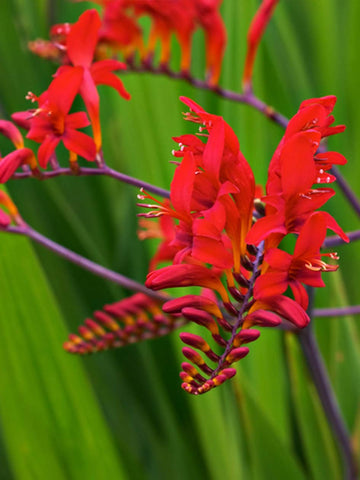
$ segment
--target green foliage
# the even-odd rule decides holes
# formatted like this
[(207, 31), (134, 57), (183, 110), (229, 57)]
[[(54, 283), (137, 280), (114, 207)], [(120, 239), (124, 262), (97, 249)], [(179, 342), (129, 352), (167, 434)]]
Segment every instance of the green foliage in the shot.
[[(0, 256), (1, 333), (0, 338), (0, 453), (0, 479), (107, 479), (181, 480), (187, 478), (291, 479), (341, 479), (341, 461), (295, 339), (280, 332), (265, 332), (240, 365), (238, 374), (232, 382), (197, 399), (182, 392), (178, 378), (180, 343), (176, 335), (79, 360), (65, 353), (61, 346), (67, 335), (96, 309), (125, 296), (124, 291), (69, 264), (24, 239), (2, 234)], [(336, 120), (348, 124), (348, 130), (329, 144), (345, 154), (350, 162), (342, 170), (356, 192), (360, 194), (358, 85), (360, 78), (357, 41), (360, 16), (359, 0), (349, 0), (344, 7), (337, 1), (281, 1), (261, 44), (255, 70), (255, 91), (265, 101), (289, 117), (305, 97), (337, 94)], [(258, 182), (264, 182), (268, 163), (283, 131), (246, 105), (232, 104), (210, 92), (198, 91), (182, 81), (129, 73), (122, 78), (133, 99), (128, 103), (105, 88), (101, 89), (105, 156), (109, 166), (167, 189), (172, 176), (171, 137), (187, 132), (190, 127), (181, 120), (182, 105), (177, 98), (187, 94), (210, 111), (223, 115), (238, 135), (243, 152), (254, 169)], [(143, 282), (147, 270), (148, 246), (136, 240), (136, 189), (105, 178), (61, 178), (41, 183), (34, 180), (10, 181), (8, 188), (26, 220), (45, 235), (106, 266)], [(26, 41), (45, 35), (50, 22), (73, 21), (90, 2), (8, 0), (0, 2), (0, 105), (4, 118), (27, 107), (24, 96), (29, 89), (38, 94), (46, 88), (54, 67), (26, 51)], [(316, 332), (341, 407), (355, 444), (360, 442), (359, 322), (356, 318), (316, 320)], [(221, 83), (226, 88), (239, 89), (245, 50), (246, 31), (259, 1), (225, 0), (222, 10), (228, 29), (228, 46)], [(336, 306), (360, 303), (357, 275), (360, 265), (357, 243), (339, 249), (341, 269), (316, 299), (316, 306)], [(331, 204), (334, 215), (346, 229), (358, 229), (358, 221), (340, 194)], [(198, 65), (203, 65), (203, 40), (198, 34), (194, 48), (194, 70), (201, 75)]]

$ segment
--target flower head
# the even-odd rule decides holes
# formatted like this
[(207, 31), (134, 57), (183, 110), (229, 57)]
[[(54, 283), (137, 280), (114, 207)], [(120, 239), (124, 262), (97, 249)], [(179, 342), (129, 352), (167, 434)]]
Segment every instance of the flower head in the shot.
[(70, 109), (81, 85), (83, 73), (81, 68), (76, 68), (65, 71), (54, 79), (47, 90), (38, 98), (39, 108), (33, 112), (27, 137), (41, 144), (39, 148), (38, 155), (39, 163), (42, 168), (46, 168), (47, 164), (57, 145), (62, 141), (68, 150), (90, 161), (94, 160), (96, 151), (94, 142), (90, 137), (83, 133), (78, 131), (78, 129), (88, 126), (89, 122), (85, 113), (81, 112), (69, 114)]

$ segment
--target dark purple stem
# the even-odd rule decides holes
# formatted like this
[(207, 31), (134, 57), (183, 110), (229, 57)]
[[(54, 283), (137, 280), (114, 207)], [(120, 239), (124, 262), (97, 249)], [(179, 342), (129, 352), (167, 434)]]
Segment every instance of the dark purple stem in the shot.
[(349, 433), (343, 419), (335, 396), (330, 383), (316, 340), (311, 323), (305, 328), (298, 332), (298, 337), (302, 351), (307, 363), (309, 371), (311, 375), (326, 416), (336, 439), (343, 458), (344, 466), (344, 480), (356, 480), (357, 477), (356, 466), (352, 451)]
[(339, 171), (337, 167), (333, 166), (330, 171), (336, 178), (339, 186), (345, 196), (358, 216), (360, 216), (360, 202), (356, 195), (353, 191), (348, 183)]
[(360, 314), (360, 305), (355, 305), (351, 306), (342, 307), (330, 308), (324, 308), (314, 309), (312, 313), (314, 317), (331, 317), (340, 316), (353, 315)]
[(138, 187), (165, 198), (169, 198), (170, 194), (169, 191), (138, 179), (119, 172), (105, 165), (98, 168), (80, 167), (76, 173), (70, 168), (58, 168), (53, 170), (41, 172), (41, 177), (35, 177), (31, 171), (15, 173), (12, 178), (15, 179), (22, 179), (31, 177), (43, 180), (59, 176), (93, 176), (104, 175), (134, 186)]
[(126, 277), (125, 276), (97, 264), (51, 240), (34, 230), (28, 226), (9, 226), (2, 231), (6, 232), (27, 236), (42, 246), (71, 262), (89, 271), (98, 276), (122, 286), (130, 290), (143, 293), (157, 300), (165, 301), (169, 299), (160, 293), (148, 289), (142, 284)]
[(146, 62), (140, 66), (136, 66), (130, 63), (127, 69), (122, 72), (149, 73), (159, 75), (164, 75), (170, 78), (184, 80), (199, 89), (211, 91), (228, 100), (249, 105), (261, 112), (281, 126), (285, 128), (288, 122), (288, 119), (260, 100), (250, 91), (246, 93), (239, 93), (216, 86), (213, 85), (207, 82), (193, 77), (187, 72), (176, 72), (171, 70), (166, 66), (161, 66), (156, 67)]
[[(322, 246), (322, 248), (330, 248), (344, 244), (345, 242), (344, 240), (336, 235), (332, 236), (330, 236), (326, 238)], [(346, 234), (349, 238), (350, 242), (358, 240), (360, 240), (360, 230), (358, 230), (351, 232), (347, 232)]]
[(245, 312), (249, 305), (250, 298), (252, 297), (254, 284), (257, 277), (257, 273), (262, 259), (264, 248), (264, 240), (259, 245), (257, 254), (253, 265), (252, 276), (250, 280), (250, 284), (239, 311), (237, 320), (233, 326), (230, 339), (227, 342), (226, 347), (224, 351), (219, 360), (218, 365), (211, 375), (211, 379), (215, 377), (223, 367), (225, 362), (226, 362), (226, 358), (232, 349), (234, 340), (239, 328), (242, 324), (244, 320), (243, 316)]

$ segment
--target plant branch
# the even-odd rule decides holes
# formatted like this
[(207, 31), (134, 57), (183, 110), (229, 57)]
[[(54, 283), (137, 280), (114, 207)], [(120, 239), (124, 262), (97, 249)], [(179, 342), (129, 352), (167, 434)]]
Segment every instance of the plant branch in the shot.
[(193, 77), (189, 72), (176, 72), (172, 70), (166, 65), (155, 66), (148, 62), (143, 62), (140, 66), (136, 66), (131, 62), (127, 62), (127, 70), (122, 71), (122, 74), (127, 73), (148, 73), (166, 76), (173, 79), (180, 79), (185, 81), (195, 87), (204, 90), (208, 90), (213, 92), (223, 98), (234, 102), (246, 104), (251, 106), (265, 115), (265, 116), (274, 121), (281, 126), (285, 128), (288, 122), (288, 119), (276, 111), (270, 106), (258, 99), (252, 92), (240, 93), (225, 89), (219, 86), (215, 86), (206, 81)]
[(97, 176), (101, 175), (108, 176), (117, 180), (140, 188), (165, 198), (169, 198), (170, 192), (164, 189), (117, 171), (105, 165), (93, 168), (85, 167), (80, 167), (75, 171), (69, 167), (65, 168), (61, 167), (51, 170), (42, 172), (40, 177), (33, 175), (30, 170), (22, 172), (16, 173), (12, 176), (12, 179), (36, 178), (43, 180), (60, 176)]
[(343, 419), (326, 370), (324, 365), (312, 327), (311, 323), (297, 334), (303, 354), (306, 359), (307, 365), (325, 413), (341, 452), (344, 464), (344, 480), (356, 480), (357, 476), (355, 463), (351, 446), (349, 433)]
[(142, 284), (116, 272), (100, 265), (82, 256), (51, 240), (30, 227), (26, 225), (24, 226), (11, 226), (1, 229), (2, 231), (26, 236), (51, 251), (71, 262), (89, 271), (98, 276), (122, 286), (123, 287), (136, 292), (141, 292), (157, 300), (165, 301), (170, 298), (162, 294), (148, 289)]
[(353, 315), (360, 314), (360, 305), (355, 305), (351, 306), (342, 307), (330, 308), (324, 308), (314, 309), (312, 313), (314, 317), (331, 317), (340, 316)]
[[(322, 248), (330, 248), (341, 245), (345, 243), (344, 240), (336, 235), (334, 235), (326, 238), (323, 243)], [(353, 241), (360, 240), (360, 230), (355, 230), (357, 231), (350, 232), (346, 232), (346, 234), (351, 242)]]

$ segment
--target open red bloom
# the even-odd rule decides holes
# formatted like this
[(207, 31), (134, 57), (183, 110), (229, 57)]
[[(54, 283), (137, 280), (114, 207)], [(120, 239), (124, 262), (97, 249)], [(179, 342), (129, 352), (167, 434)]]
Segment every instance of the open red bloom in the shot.
[(65, 71), (54, 79), (47, 91), (42, 94), (39, 98), (39, 108), (34, 112), (30, 122), (30, 128), (27, 137), (41, 144), (38, 151), (38, 157), (39, 163), (42, 168), (46, 168), (47, 164), (57, 145), (62, 141), (68, 150), (90, 161), (94, 160), (96, 151), (94, 142), (89, 136), (76, 130), (88, 126), (89, 122), (85, 113), (80, 112), (69, 114), (69, 111), (78, 92), (82, 81), (83, 73), (81, 68), (75, 68), (70, 70)]
[(126, 68), (124, 64), (116, 60), (104, 60), (93, 63), (94, 52), (98, 41), (99, 33), (101, 26), (101, 20), (96, 10), (87, 10), (80, 16), (78, 21), (72, 25), (66, 40), (67, 55), (73, 66), (62, 66), (58, 71), (58, 75), (75, 68), (81, 68), (82, 74), (82, 80), (80, 86), (80, 93), (84, 101), (91, 121), (97, 150), (101, 149), (101, 133), (99, 113), (99, 96), (96, 87), (98, 85), (107, 85), (115, 88), (122, 97), (126, 99), (130, 99), (130, 96), (124, 87), (122, 82), (113, 72)]
[(225, 288), (220, 280), (219, 275), (205, 267), (200, 265), (188, 264), (183, 264), (181, 265), (172, 265), (149, 273), (145, 285), (154, 290), (158, 290), (182, 286), (199, 286), (211, 289), (217, 291), (225, 302), (228, 301), (228, 295)]
[(327, 227), (327, 219), (323, 212), (316, 212), (306, 222), (302, 228), (297, 240), (293, 255), (276, 248), (272, 248), (267, 251), (265, 255), (265, 261), (270, 267), (267, 271), (256, 280), (254, 291), (255, 298), (260, 299), (264, 297), (278, 295), (284, 293), (289, 285), (293, 292), (295, 300), (305, 309), (308, 307), (308, 296), (302, 283), (314, 287), (324, 287), (325, 285), (321, 277), (321, 272), (326, 271), (336, 271), (339, 266), (326, 264), (321, 258), (321, 256), (329, 256), (336, 259), (336, 254), (321, 254), (320, 249), (325, 239)]
[[(309, 216), (316, 210), (324, 205), (335, 193), (332, 188), (312, 188), (314, 184), (327, 183), (334, 181), (335, 177), (328, 173), (333, 164), (346, 164), (346, 159), (336, 152), (316, 153), (322, 137), (342, 131), (344, 127), (330, 127), (334, 120), (330, 114), (337, 98), (330, 96), (311, 100), (302, 103), (298, 113), (290, 120), (284, 136), (274, 154), (269, 167), (267, 186), (267, 195), (261, 199), (266, 203), (266, 216), (258, 220), (253, 227), (247, 237), (247, 242), (256, 245), (261, 241), (267, 238), (267, 246), (277, 246), (283, 236), (288, 233), (298, 233)], [(347, 239), (339, 226), (336, 231), (342, 238)]]
[[(187, 256), (199, 261), (210, 264), (223, 270), (235, 267), (236, 271), (240, 272), (241, 257), (246, 254), (246, 246), (245, 237), (251, 226), (255, 185), (252, 171), (239, 149), (239, 143), (235, 134), (222, 117), (205, 112), (199, 105), (187, 98), (181, 97), (182, 101), (188, 105), (192, 111), (184, 115), (186, 119), (201, 124), (200, 130), (207, 142), (203, 142), (193, 135), (180, 136), (182, 143), (180, 152), (175, 152), (176, 157), (183, 157), (182, 162), (177, 166), (171, 186), (170, 193), (171, 207), (162, 204), (147, 216), (169, 215), (178, 220), (173, 245), (180, 249), (174, 259), (175, 263), (181, 262)], [(153, 208), (152, 204), (147, 206)]]

